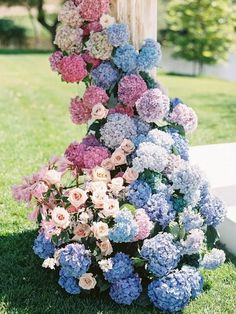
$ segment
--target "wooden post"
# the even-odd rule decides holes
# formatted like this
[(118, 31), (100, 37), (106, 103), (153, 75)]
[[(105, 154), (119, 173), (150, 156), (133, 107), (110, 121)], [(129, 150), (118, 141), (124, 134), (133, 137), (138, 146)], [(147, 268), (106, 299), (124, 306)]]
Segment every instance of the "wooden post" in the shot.
[(149, 38), (156, 40), (157, 38), (157, 0), (111, 0), (111, 12), (113, 16), (115, 16), (118, 22), (122, 22), (128, 24), (130, 29), (131, 42), (138, 50), (144, 39)]

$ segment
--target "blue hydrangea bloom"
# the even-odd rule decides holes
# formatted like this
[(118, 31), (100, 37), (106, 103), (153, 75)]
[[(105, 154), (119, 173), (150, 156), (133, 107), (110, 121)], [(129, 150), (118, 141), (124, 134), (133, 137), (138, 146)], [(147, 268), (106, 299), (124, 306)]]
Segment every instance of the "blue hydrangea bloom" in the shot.
[(226, 214), (226, 210), (224, 204), (218, 197), (209, 194), (206, 197), (201, 199), (200, 204), (200, 212), (201, 214), (204, 218), (207, 225), (217, 226), (218, 225), (223, 222), (224, 219)]
[(188, 161), (189, 159), (189, 145), (188, 140), (187, 140), (178, 133), (176, 132), (171, 132), (171, 136), (174, 142), (174, 145), (173, 145), (175, 149), (182, 159)]
[(151, 189), (147, 183), (141, 180), (137, 180), (135, 181), (129, 185), (127, 198), (129, 202), (135, 206), (137, 208), (141, 208), (145, 206), (148, 201), (151, 195)]
[(183, 103), (181, 104), (185, 103), (180, 99), (178, 98), (173, 98), (175, 99), (171, 99), (170, 104), (172, 108), (176, 107), (177, 105)]
[(118, 68), (122, 69), (123, 72), (128, 73), (129, 73), (136, 69), (137, 65), (137, 57), (138, 55), (135, 49), (132, 45), (128, 44), (124, 44), (126, 45), (121, 46), (117, 49), (115, 54), (113, 58), (113, 61)]
[(54, 255), (55, 247), (51, 241), (45, 238), (43, 232), (40, 232), (34, 242), (33, 250), (35, 254), (39, 256), (40, 258), (45, 259)]
[(133, 276), (126, 279), (119, 280), (112, 284), (109, 295), (116, 303), (121, 304), (129, 305), (141, 295), (142, 289), (141, 281), (138, 275), (133, 275)]
[(117, 243), (125, 243), (132, 242), (135, 237), (138, 233), (138, 227), (133, 217), (132, 213), (128, 210), (124, 209), (118, 213), (115, 219), (115, 224), (113, 228), (109, 230), (109, 239), (114, 242)]
[(134, 269), (132, 261), (129, 257), (129, 256), (123, 253), (118, 253), (113, 257), (112, 258), (112, 269), (111, 269), (104, 273), (104, 276), (107, 281), (111, 283), (115, 283), (117, 281), (121, 279), (127, 279), (127, 278), (132, 276), (134, 271)]
[(147, 141), (149, 141), (164, 148), (169, 152), (171, 152), (172, 147), (174, 143), (174, 141), (171, 136), (171, 135), (158, 129), (154, 129), (149, 132), (147, 137)]
[(81, 290), (75, 278), (73, 277), (67, 277), (61, 276), (58, 282), (61, 287), (65, 289), (67, 293), (75, 295), (75, 294), (79, 294)]
[(86, 247), (82, 244), (78, 244), (76, 243), (74, 244), (70, 244), (60, 251), (59, 263), (61, 267), (60, 275), (63, 277), (79, 277), (85, 273), (86, 273), (89, 268), (91, 264), (91, 259), (89, 251), (84, 248)]
[(169, 273), (172, 269), (176, 268), (180, 260), (180, 250), (174, 242), (174, 238), (171, 234), (167, 233), (159, 233), (154, 237), (150, 239), (146, 239), (143, 244), (142, 248), (140, 252), (141, 256), (148, 261), (148, 268), (150, 272), (159, 277), (161, 277)]
[(97, 86), (102, 88), (106, 90), (110, 89), (112, 85), (116, 83), (118, 81), (120, 74), (119, 76), (119, 71), (112, 62), (108, 61), (102, 63), (101, 64), (91, 71), (91, 76), (94, 82)]
[(153, 68), (158, 66), (161, 60), (161, 56), (162, 56), (161, 52), (161, 48), (160, 44), (152, 39), (146, 39), (139, 53), (138, 59), (137, 64), (138, 62), (138, 67), (140, 70), (144, 70), (144, 71), (153, 69)]
[(194, 267), (184, 265), (181, 270), (181, 272), (184, 272), (191, 287), (191, 297), (194, 298), (198, 297), (202, 292), (204, 282), (202, 274)]
[(138, 137), (140, 135), (148, 135), (146, 134), (150, 131), (151, 127), (150, 124), (144, 121), (138, 117), (134, 117), (133, 120), (137, 128), (137, 133)]
[[(146, 135), (141, 134), (137, 136), (133, 141), (134, 144), (136, 148), (138, 148), (140, 144), (146, 142), (147, 138)], [(136, 157), (136, 153), (134, 153), (133, 156), (134, 159)]]
[(213, 270), (219, 267), (224, 263), (226, 258), (225, 254), (223, 250), (221, 250), (214, 248), (210, 253), (205, 255), (200, 265), (204, 268), (206, 269)]
[(168, 163), (168, 154), (166, 150), (162, 147), (153, 143), (149, 142), (145, 142), (140, 144), (136, 152), (137, 157), (134, 158), (133, 163), (133, 168), (139, 173), (143, 172), (145, 169), (157, 172), (162, 172), (166, 167)]
[(182, 247), (181, 255), (189, 255), (196, 254), (200, 252), (203, 246), (203, 241), (204, 243), (205, 236), (203, 231), (199, 229), (194, 229), (190, 231), (185, 240), (181, 240), (180, 243)]
[(186, 208), (183, 212), (179, 214), (179, 221), (182, 226), (183, 224), (184, 229), (188, 232), (191, 230), (195, 229), (199, 229), (203, 226), (204, 220), (199, 213), (195, 212), (194, 210), (190, 208)]
[(176, 312), (182, 310), (186, 304), (190, 301), (191, 295), (191, 287), (184, 272), (183, 272), (177, 270), (158, 280), (153, 281), (148, 287), (148, 294), (151, 300), (157, 308), (163, 311)]
[(129, 40), (129, 30), (127, 25), (122, 23), (115, 23), (108, 27), (107, 32), (108, 37), (108, 41), (112, 46), (117, 47), (126, 44)]
[(160, 184), (156, 190), (156, 194), (153, 194), (149, 199), (144, 208), (149, 217), (152, 221), (157, 222), (163, 227), (166, 227), (175, 217), (175, 211), (172, 204), (171, 198), (171, 194), (167, 186), (163, 184)]
[(137, 130), (136, 126), (134, 122), (129, 116), (125, 114), (115, 113), (116, 114), (112, 114), (108, 115), (107, 121), (103, 127), (101, 129), (101, 140), (108, 148), (115, 149), (119, 147), (123, 141), (124, 139), (128, 139), (133, 140), (137, 135)]

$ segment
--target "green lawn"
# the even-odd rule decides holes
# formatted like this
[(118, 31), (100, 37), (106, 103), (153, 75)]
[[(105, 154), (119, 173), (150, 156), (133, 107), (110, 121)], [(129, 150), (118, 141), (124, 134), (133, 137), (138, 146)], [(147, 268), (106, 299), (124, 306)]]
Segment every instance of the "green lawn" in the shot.
[[(76, 96), (77, 86), (68, 85), (60, 81), (56, 74), (51, 73), (47, 61), (47, 54), (43, 55), (16, 55), (0, 56), (1, 71), (0, 82), (0, 158), (1, 162), (0, 185), (0, 314), (9, 313), (31, 314), (56, 313), (83, 313), (88, 314), (97, 313), (101, 314), (124, 313), (158, 313), (154, 308), (143, 308), (139, 306), (121, 307), (109, 301), (106, 297), (98, 299), (83, 298), (66, 295), (57, 284), (57, 274), (40, 267), (41, 262), (33, 253), (31, 249), (33, 240), (36, 234), (36, 226), (27, 221), (27, 214), (30, 210), (15, 203), (11, 198), (10, 189), (11, 185), (20, 181), (21, 177), (34, 171), (47, 161), (51, 155), (62, 154), (65, 148), (70, 142), (83, 136), (85, 128), (79, 128), (71, 124), (67, 109), (70, 97)], [(172, 96), (178, 95), (197, 110), (200, 120), (199, 130), (191, 139), (192, 143), (199, 144), (236, 141), (236, 93), (235, 84), (213, 79), (201, 78), (192, 78), (162, 75), (158, 78), (168, 89)], [(183, 314), (236, 314), (236, 260), (229, 256), (228, 262), (220, 269), (214, 272), (205, 272), (205, 294), (193, 302), (184, 310)]]

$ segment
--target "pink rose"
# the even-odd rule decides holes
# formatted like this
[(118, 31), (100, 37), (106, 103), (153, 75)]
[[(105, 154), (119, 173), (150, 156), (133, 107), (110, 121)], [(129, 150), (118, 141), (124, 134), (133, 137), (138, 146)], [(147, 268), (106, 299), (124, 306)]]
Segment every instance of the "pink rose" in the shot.
[(123, 151), (123, 150), (119, 148), (115, 150), (111, 157), (111, 160), (115, 166), (123, 165), (127, 163), (126, 156)]
[(111, 243), (109, 240), (105, 240), (105, 241), (100, 242), (102, 243), (97, 243), (97, 244), (101, 251), (101, 254), (104, 256), (108, 256), (112, 254), (113, 250)]
[(99, 209), (104, 207), (104, 204), (108, 197), (105, 193), (100, 191), (96, 191), (96, 193), (95, 191), (91, 197), (91, 199), (93, 203), (96, 208), (100, 208)]
[(135, 146), (132, 141), (128, 140), (129, 139), (124, 139), (120, 147), (121, 147), (121, 148), (124, 152), (124, 153), (128, 155), (132, 153), (135, 149)]
[(88, 224), (80, 224), (78, 225), (74, 228), (73, 233), (76, 235), (73, 238), (73, 240), (77, 241), (81, 240), (81, 239), (89, 236), (90, 232), (91, 232), (90, 227)]
[(108, 159), (103, 160), (101, 166), (107, 170), (114, 170), (115, 167), (111, 159), (110, 158), (106, 158)]
[(61, 179), (62, 173), (57, 171), (53, 169), (49, 170), (47, 170), (44, 176), (44, 180), (50, 185), (55, 185), (60, 183)]
[(91, 112), (92, 119), (99, 120), (103, 119), (107, 117), (108, 113), (109, 110), (105, 108), (102, 104), (96, 104), (92, 109), (92, 114)]
[(109, 184), (109, 187), (113, 193), (117, 194), (122, 190), (124, 189), (124, 185), (123, 187), (124, 181), (122, 177), (116, 177), (118, 178), (114, 178), (111, 180), (111, 184)]
[(137, 171), (132, 168), (127, 168), (123, 176), (123, 178), (127, 183), (131, 183), (136, 180), (137, 180), (139, 175)]
[(115, 199), (108, 199), (104, 202), (104, 206), (102, 211), (101, 212), (101, 213), (105, 218), (110, 217), (116, 217), (117, 213), (119, 210), (119, 201)]
[(109, 228), (107, 224), (103, 222), (100, 221), (100, 222), (93, 223), (92, 228), (91, 226), (91, 230), (94, 234), (94, 237), (99, 240), (103, 240), (102, 241), (106, 240), (107, 236), (108, 236)]
[(74, 188), (76, 189), (72, 189), (69, 193), (69, 197), (68, 199), (73, 206), (77, 208), (84, 204), (88, 198), (86, 192), (83, 190), (79, 188)]
[(60, 207), (56, 207), (51, 213), (53, 222), (59, 227), (63, 229), (65, 229), (69, 226), (70, 222), (70, 216), (68, 212), (64, 208)]

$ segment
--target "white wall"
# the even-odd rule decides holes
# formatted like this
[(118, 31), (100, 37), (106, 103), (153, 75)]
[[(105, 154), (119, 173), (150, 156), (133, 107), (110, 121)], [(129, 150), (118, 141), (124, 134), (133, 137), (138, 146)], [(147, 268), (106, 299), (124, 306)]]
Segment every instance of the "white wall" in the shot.
[[(203, 74), (209, 76), (216, 77), (222, 79), (233, 81), (236, 81), (236, 53), (230, 53), (230, 54), (229, 58), (227, 62), (211, 66), (204, 66), (203, 70)], [(193, 63), (180, 59), (174, 59), (171, 55), (171, 51), (173, 51), (169, 48), (162, 48), (162, 53), (163, 55), (161, 64), (161, 68), (166, 71), (175, 73), (186, 74), (192, 74), (193, 72)]]

